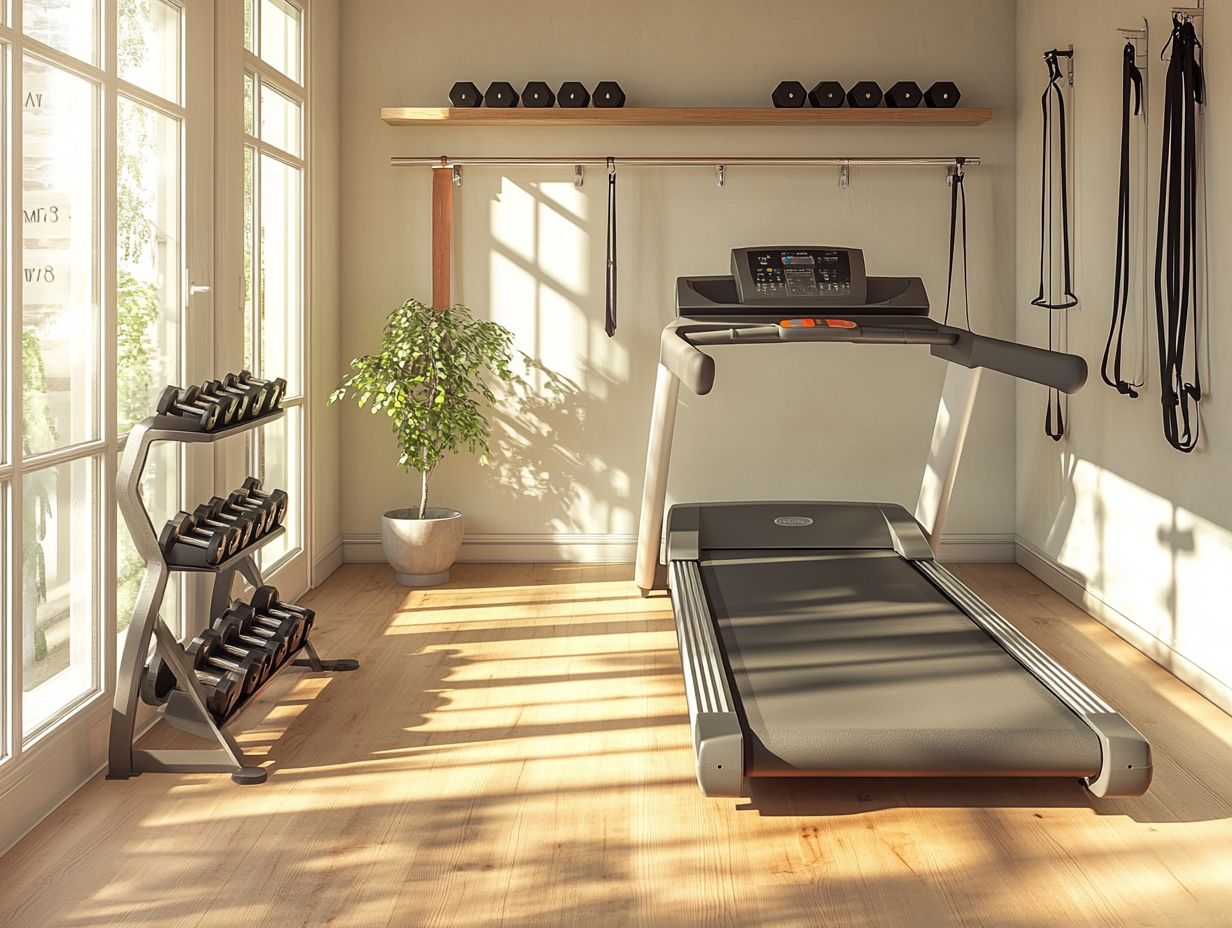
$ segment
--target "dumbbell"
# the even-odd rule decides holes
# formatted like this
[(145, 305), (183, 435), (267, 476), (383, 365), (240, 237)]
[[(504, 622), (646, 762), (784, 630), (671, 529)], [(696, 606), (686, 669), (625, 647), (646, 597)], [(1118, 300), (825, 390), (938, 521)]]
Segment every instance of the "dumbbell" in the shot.
[(221, 405), (216, 403), (204, 407), (180, 403), (180, 389), (170, 384), (162, 393), (156, 405), (156, 411), (161, 415), (175, 415), (194, 420), (202, 431), (209, 432), (216, 428), (223, 413)]
[(873, 81), (860, 81), (849, 90), (847, 96), (847, 101), (850, 106), (860, 108), (871, 108), (879, 106), (882, 101), (883, 94), (879, 85)]
[(516, 107), (519, 101), (519, 94), (508, 81), (495, 81), (489, 85), (484, 94), (483, 101), (485, 106), (496, 108), (509, 108)]
[(266, 681), (276, 668), (275, 658), (278, 650), (276, 645), (268, 642), (263, 644), (246, 644), (239, 637), (240, 631), (233, 626), (229, 626), (225, 632), (212, 627), (202, 632), (200, 637), (210, 641), (216, 653), (222, 653), (241, 662), (255, 660), (259, 667), (259, 677), (258, 686)]
[(589, 91), (582, 83), (575, 81), (567, 81), (562, 84), (556, 95), (558, 105), (563, 108), (585, 108), (590, 104), (591, 98)]
[(266, 533), (269, 520), (268, 512), (248, 509), (229, 509), (226, 500), (215, 496), (202, 505), (208, 508), (211, 518), (232, 523), (237, 527), (246, 522), (251, 525), (250, 543), (257, 540)]
[[(280, 377), (273, 380), (268, 380), (257, 378), (248, 370), (242, 370), (236, 375), (227, 375), (223, 382), (229, 385), (237, 385), (241, 386), (254, 384), (266, 387), (270, 391), (265, 404), (266, 412), (272, 412), (279, 408), (287, 388), (287, 383), (285, 379)], [(234, 377), (233, 382), (227, 379)]]
[(913, 81), (898, 81), (885, 94), (885, 103), (887, 107), (896, 108), (913, 108), (918, 106), (922, 98), (922, 93), (918, 84)]
[(841, 107), (845, 101), (846, 97), (844, 89), (838, 81), (821, 81), (809, 92), (808, 97), (812, 106), (822, 108), (830, 108)]
[[(279, 610), (265, 605), (268, 601), (268, 596), (258, 597), (254, 593), (254, 599), (260, 602), (264, 608), (260, 607), (254, 602), (239, 605), (246, 606), (252, 612), (252, 620), (262, 626), (278, 634), (286, 634), (292, 651), (296, 650), (306, 638), (310, 624), (306, 616)], [(276, 602), (277, 591), (273, 589), (273, 594)]]
[(959, 89), (955, 83), (948, 81), (937, 81), (931, 85), (924, 94), (925, 105), (931, 108), (949, 108), (956, 107), (961, 97)]
[(555, 103), (556, 99), (555, 95), (547, 83), (540, 81), (530, 81), (525, 87), (521, 96), (523, 106), (529, 108), (551, 108)]
[[(243, 694), (244, 676), (238, 672), (227, 670), (216, 672), (205, 670), (195, 670), (198, 681), (209, 688), (206, 695), (206, 706), (217, 719), (222, 719), (229, 715)], [(148, 701), (155, 700), (155, 704), (166, 702), (171, 692), (177, 685), (176, 677), (161, 657), (156, 657), (154, 662), (146, 669), (146, 683), (142, 690)]]
[(175, 544), (183, 544), (204, 550), (207, 564), (216, 565), (239, 549), (240, 533), (238, 529), (206, 531), (197, 528), (191, 515), (182, 511), (167, 521), (159, 535), (158, 544), (165, 557), (172, 559)]
[(304, 622), (302, 638), (307, 639), (315, 620), (315, 611), (309, 608), (281, 602), (278, 598), (278, 591), (274, 586), (264, 585), (256, 589), (250, 599), (250, 604), (258, 614), (269, 615), (279, 619), (296, 618), (302, 618)]
[[(270, 400), (277, 388), (276, 386), (267, 387), (255, 382), (241, 382), (238, 376), (233, 373), (227, 373), (221, 382), (224, 390), (235, 395), (242, 393), (250, 396), (249, 415), (254, 418), (272, 410), (274, 403)], [(278, 400), (282, 399), (279, 394)]]
[(224, 519), (214, 512), (212, 506), (208, 504), (200, 504), (191, 514), (196, 526), (204, 526), (211, 529), (237, 529), (241, 536), (239, 548), (247, 547), (254, 539), (256, 520), (250, 516), (239, 516), (229, 519)]
[(225, 508), (238, 514), (247, 513), (260, 519), (260, 525), (259, 534), (264, 535), (278, 526), (277, 515), (277, 507), (271, 503), (250, 499), (244, 491), (233, 491), (224, 502)]
[(240, 675), (243, 681), (243, 694), (248, 695), (255, 691), (263, 680), (262, 674), (267, 670), (266, 658), (256, 651), (246, 652), (244, 657), (238, 659), (228, 654), (219, 647), (221, 640), (220, 634), (210, 629), (192, 640), (186, 649), (186, 654), (193, 664), (195, 670), (220, 674), (229, 670)]
[(299, 646), (303, 639), (303, 620), (279, 619), (258, 614), (250, 605), (239, 600), (234, 600), (224, 616), (230, 624), (234, 625), (246, 636), (276, 645), (281, 643), (283, 650), (279, 657), (279, 665), (287, 659)]
[(287, 493), (282, 490), (276, 489), (267, 494), (261, 491), (261, 479), (250, 475), (242, 482), (240, 490), (246, 493), (248, 497), (258, 501), (268, 501), (278, 507), (276, 522), (280, 525), (284, 520), (289, 500)]
[(798, 81), (790, 81), (786, 80), (779, 83), (772, 93), (772, 101), (775, 108), (790, 108), (803, 107), (807, 101), (808, 97), (802, 84)]
[(269, 651), (271, 658), (271, 668), (276, 669), (282, 665), (290, 653), (290, 645), (289, 636), (280, 636), (267, 627), (256, 623), (250, 607), (242, 609), (236, 607), (245, 605), (237, 602), (212, 623), (213, 630), (243, 646)]
[(620, 108), (624, 106), (626, 101), (626, 95), (618, 83), (614, 81), (600, 81), (596, 87), (592, 99), (594, 106), (600, 108)]
[(478, 88), (473, 82), (465, 81), (459, 81), (454, 84), (449, 93), (450, 105), (455, 108), (471, 108), (481, 106), (483, 100), (482, 95)]
[(215, 405), (220, 411), (218, 425), (223, 426), (231, 425), (238, 417), (239, 404), (236, 398), (230, 396), (215, 398), (203, 396), (200, 388), (195, 385), (190, 385), (180, 392), (178, 403), (182, 406), (192, 408), (207, 408)]
[(236, 419), (241, 422), (252, 416), (252, 404), (257, 388), (249, 389), (239, 389), (227, 388), (220, 380), (206, 380), (201, 384), (200, 393), (202, 397), (211, 400), (234, 399), (238, 404)]

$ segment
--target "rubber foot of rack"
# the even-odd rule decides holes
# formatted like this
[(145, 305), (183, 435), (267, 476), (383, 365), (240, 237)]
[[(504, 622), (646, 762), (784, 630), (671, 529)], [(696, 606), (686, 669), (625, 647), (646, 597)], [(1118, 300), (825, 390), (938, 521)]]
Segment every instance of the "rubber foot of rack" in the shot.
[[(359, 662), (355, 659), (334, 659), (332, 660), (321, 660), (319, 663), (319, 670), (335, 672), (352, 671), (359, 669)], [(312, 668), (314, 663), (309, 659), (297, 659), (293, 661), (293, 665)]]
[(266, 782), (268, 775), (267, 770), (261, 767), (243, 767), (230, 774), (233, 782), (240, 785), (253, 785)]

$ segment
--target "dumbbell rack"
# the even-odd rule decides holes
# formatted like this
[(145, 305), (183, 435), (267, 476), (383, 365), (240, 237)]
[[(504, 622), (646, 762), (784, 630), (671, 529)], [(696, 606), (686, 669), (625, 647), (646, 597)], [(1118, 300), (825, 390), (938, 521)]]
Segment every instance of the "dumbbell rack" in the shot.
[[(117, 476), (117, 503), (146, 567), (125, 640), (118, 676), (110, 730), (108, 779), (126, 779), (144, 772), (229, 772), (236, 784), (264, 783), (267, 770), (250, 762), (226, 728), (256, 699), (269, 681), (243, 700), (239, 708), (220, 723), (206, 706), (206, 693), (177, 638), (159, 615), (171, 571), (213, 574), (210, 617), (221, 614), (229, 605), (237, 573), (255, 588), (265, 583), (252, 555), (257, 548), (286, 532), (280, 525), (238, 553), (213, 567), (192, 567), (167, 564), (139, 490), (151, 445), (158, 442), (216, 443), (283, 417), (282, 410), (208, 433), (185, 428), (185, 419), (171, 415), (150, 416), (129, 432)], [(168, 724), (218, 745), (212, 749), (138, 749), (133, 746), (141, 681), (153, 638), (156, 651), (174, 672), (178, 684), (159, 711)], [(297, 650), (281, 666), (304, 666), (316, 671), (341, 671), (358, 669), (357, 660), (322, 660), (307, 637)]]

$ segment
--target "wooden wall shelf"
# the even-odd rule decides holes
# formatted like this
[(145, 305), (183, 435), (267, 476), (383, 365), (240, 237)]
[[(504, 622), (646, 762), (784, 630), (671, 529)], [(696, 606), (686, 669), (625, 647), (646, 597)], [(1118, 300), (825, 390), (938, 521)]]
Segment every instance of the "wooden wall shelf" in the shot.
[(991, 109), (975, 107), (937, 108), (783, 108), (761, 107), (722, 108), (645, 107), (560, 109), (508, 108), (385, 107), (380, 117), (391, 126), (762, 126), (973, 126), (983, 124), (991, 118)]

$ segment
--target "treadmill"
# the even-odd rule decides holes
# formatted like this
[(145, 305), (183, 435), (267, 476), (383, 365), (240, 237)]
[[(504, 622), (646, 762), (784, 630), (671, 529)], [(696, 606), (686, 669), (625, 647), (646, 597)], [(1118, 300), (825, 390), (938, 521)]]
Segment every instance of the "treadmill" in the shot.
[[(982, 369), (990, 369), (1071, 393), (1086, 381), (1086, 364), (1080, 357), (990, 338), (930, 320), (928, 298), (920, 278), (867, 277), (859, 249), (822, 246), (734, 248), (731, 276), (683, 277), (677, 282), (677, 317), (662, 332), (637, 551), (636, 581), (642, 592), (670, 589), (692, 730), (698, 783), (707, 796), (743, 796), (750, 777), (1077, 777), (1096, 797), (1137, 796), (1147, 791), (1152, 773), (1150, 745), (1132, 725), (936, 562), (935, 557)], [(681, 382), (699, 397), (711, 392), (715, 376), (715, 347), (798, 343), (927, 345), (932, 355), (949, 362), (927, 465), (914, 513), (892, 503), (781, 501), (676, 503), (663, 519), (672, 438)]]

